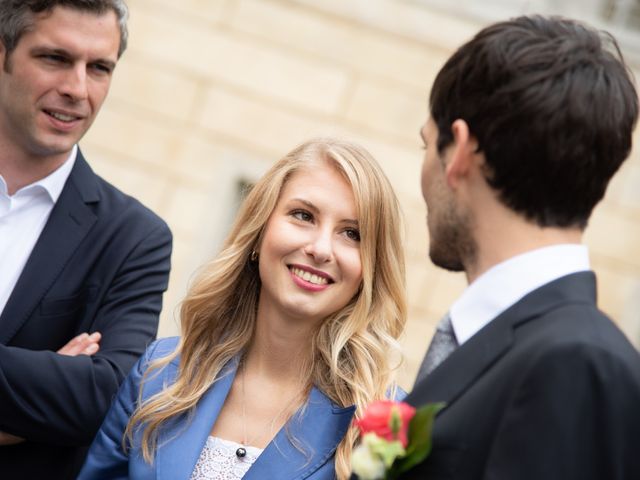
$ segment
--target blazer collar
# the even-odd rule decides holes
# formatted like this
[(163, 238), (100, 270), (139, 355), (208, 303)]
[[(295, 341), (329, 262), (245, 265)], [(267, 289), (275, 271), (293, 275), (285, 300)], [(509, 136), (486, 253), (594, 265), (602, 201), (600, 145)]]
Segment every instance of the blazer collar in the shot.
[[(267, 478), (290, 479), (306, 479), (326, 463), (333, 454), (348, 429), (355, 411), (355, 405), (344, 408), (337, 407), (321, 391), (314, 387), (311, 391), (307, 404), (300, 409), (279, 432), (244, 476), (244, 480), (259, 480)], [(295, 448), (291, 442), (290, 437), (301, 444), (302, 451)]]
[[(268, 478), (291, 479), (304, 479), (321, 467), (333, 453), (349, 427), (356, 407), (338, 408), (321, 392), (313, 386), (307, 404), (300, 408), (278, 433), (247, 472), (243, 478), (247, 480), (255, 480)], [(234, 359), (222, 372), (220, 377), (199, 402), (192, 418), (169, 422), (160, 432), (157, 455), (157, 480), (188, 480), (196, 464), (202, 450), (229, 392), (237, 371), (238, 359)], [(289, 438), (294, 438), (303, 446), (303, 452), (298, 451), (291, 443)]]
[(498, 316), (456, 350), (424, 380), (416, 385), (405, 401), (413, 405), (419, 405), (429, 402), (444, 402), (446, 405), (442, 412), (449, 406), (511, 348), (514, 343), (514, 330), (525, 323), (533, 321), (546, 312), (559, 306), (574, 303), (586, 303), (595, 305), (596, 297), (595, 275), (591, 272), (581, 272), (562, 277), (535, 290)]
[(99, 201), (100, 199), (98, 183), (98, 178), (85, 159), (80, 149), (78, 147), (77, 157), (74, 166), (70, 175), (70, 179), (79, 193), (85, 203), (94, 203)]
[(97, 218), (94, 212), (87, 204), (99, 200), (96, 177), (78, 149), (78, 155), (73, 168), (42, 232), (34, 247), (7, 303), (0, 318), (0, 343), (7, 344), (29, 317), (45, 295), (81, 242), (93, 226)]

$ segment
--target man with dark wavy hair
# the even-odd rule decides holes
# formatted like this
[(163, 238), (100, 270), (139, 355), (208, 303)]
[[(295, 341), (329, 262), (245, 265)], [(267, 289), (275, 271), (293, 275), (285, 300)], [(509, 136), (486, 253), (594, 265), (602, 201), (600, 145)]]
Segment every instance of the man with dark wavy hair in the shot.
[(640, 438), (640, 356), (613, 322), (596, 307), (596, 282), (582, 238), (592, 210), (603, 197), (610, 179), (629, 155), (639, 104), (634, 84), (613, 37), (567, 19), (530, 16), (497, 23), (482, 30), (452, 56), (438, 73), (430, 95), (430, 116), (420, 133), (426, 149), (422, 173), (422, 190), (427, 205), (431, 260), (440, 267), (465, 272), (469, 285), (439, 325), (408, 401), (415, 406), (434, 401), (447, 404), (434, 421), (432, 454), (404, 478), (444, 479), (629, 480), (640, 478), (640, 459), (635, 446)]
[(4, 479), (24, 478), (73, 479), (122, 379), (156, 334), (162, 295), (167, 286), (172, 237), (165, 223), (135, 200), (125, 195), (93, 173), (77, 145), (93, 122), (107, 94), (116, 63), (127, 46), (127, 7), (122, 0), (1, 0), (0, 11), (0, 477)]

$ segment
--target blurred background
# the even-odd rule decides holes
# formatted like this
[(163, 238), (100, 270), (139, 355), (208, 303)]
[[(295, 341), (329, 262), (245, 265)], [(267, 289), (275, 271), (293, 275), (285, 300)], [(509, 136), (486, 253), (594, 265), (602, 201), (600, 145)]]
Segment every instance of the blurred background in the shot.
[[(271, 164), (309, 136), (341, 135), (364, 144), (382, 165), (399, 195), (406, 219), (406, 246), (410, 319), (402, 341), (407, 359), (400, 373), (400, 385), (409, 389), (438, 319), (465, 287), (465, 277), (436, 269), (429, 261), (424, 205), (419, 186), (422, 152), (418, 132), (426, 117), (429, 88), (436, 73), (452, 51), (488, 23), (525, 13), (551, 13), (574, 17), (610, 31), (617, 37), (636, 76), (640, 78), (640, 0), (399, 0), (127, 0), (131, 11), (129, 47), (117, 67), (109, 99), (81, 146), (96, 172), (158, 213), (168, 222), (174, 234), (173, 267), (158, 336), (179, 334), (178, 306), (194, 273), (202, 263), (216, 254), (236, 211), (243, 187), (255, 181)], [(614, 179), (602, 204), (597, 208), (586, 234), (593, 267), (598, 274), (600, 307), (613, 317), (636, 346), (640, 346), (640, 150), (638, 146)]]

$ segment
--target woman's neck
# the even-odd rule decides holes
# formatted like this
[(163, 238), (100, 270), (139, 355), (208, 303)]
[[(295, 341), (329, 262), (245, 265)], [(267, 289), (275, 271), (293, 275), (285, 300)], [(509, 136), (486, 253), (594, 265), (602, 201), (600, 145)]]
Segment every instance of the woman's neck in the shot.
[(260, 310), (257, 316), (255, 332), (251, 343), (245, 355), (244, 362), (244, 368), (250, 374), (273, 380), (283, 384), (292, 383), (299, 384), (304, 381), (304, 366), (310, 358), (312, 332), (308, 325), (292, 324), (264, 315), (260, 316)]

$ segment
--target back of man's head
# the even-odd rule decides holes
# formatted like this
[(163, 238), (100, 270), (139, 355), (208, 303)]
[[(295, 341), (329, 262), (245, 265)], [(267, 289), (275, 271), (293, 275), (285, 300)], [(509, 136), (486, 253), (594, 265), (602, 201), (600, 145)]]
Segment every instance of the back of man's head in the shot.
[(125, 50), (127, 45), (128, 35), (127, 25), (128, 15), (128, 9), (124, 0), (0, 0), (0, 39), (7, 53), (7, 58), (16, 47), (22, 35), (33, 25), (35, 14), (50, 12), (56, 7), (64, 7), (89, 12), (100, 15), (111, 10), (115, 12), (120, 30), (120, 43), (118, 53), (119, 58)]
[(485, 177), (505, 205), (541, 226), (570, 227), (585, 227), (592, 210), (604, 195), (608, 182), (630, 152), (633, 130), (638, 114), (638, 100), (632, 77), (623, 60), (616, 42), (612, 36), (567, 19), (533, 16), (522, 17), (492, 25), (482, 30), (451, 57), (438, 74), (431, 91), (430, 104), (431, 115), (438, 128), (438, 149), (442, 150), (452, 142), (451, 125), (458, 118), (465, 120), (486, 158)]

